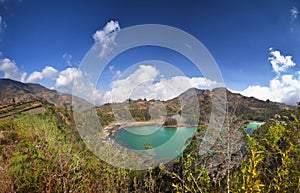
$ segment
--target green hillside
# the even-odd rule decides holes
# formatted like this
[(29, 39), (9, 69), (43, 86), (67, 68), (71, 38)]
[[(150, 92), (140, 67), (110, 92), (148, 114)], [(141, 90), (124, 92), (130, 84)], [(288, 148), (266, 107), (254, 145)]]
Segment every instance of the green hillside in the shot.
[[(206, 154), (200, 154), (205, 143), (207, 126), (206, 117), (200, 119), (198, 130), (190, 140), (190, 143), (181, 156), (169, 163), (145, 170), (133, 170), (115, 167), (101, 160), (89, 150), (79, 135), (72, 114), (72, 109), (68, 105), (60, 106), (52, 104), (46, 100), (34, 99), (35, 93), (30, 93), (30, 101), (17, 100), (0, 105), (0, 192), (88, 192), (92, 193), (147, 192), (153, 193), (162, 192), (244, 192), (300, 192), (300, 105), (291, 108), (281, 104), (244, 97), (238, 94), (228, 93), (228, 112), (225, 126), (221, 128), (218, 136)], [(150, 105), (158, 101), (131, 100), (129, 106), (135, 120), (140, 121), (148, 120)], [(99, 120), (104, 126), (113, 123), (115, 119), (111, 103), (96, 108)], [(250, 137), (245, 131), (245, 127), (249, 124), (248, 120), (260, 120), (249, 116), (256, 113), (267, 123), (256, 129)], [(163, 102), (167, 107), (167, 116), (180, 114), (179, 98)], [(202, 110), (209, 110), (209, 92), (198, 90), (198, 97)], [(102, 152), (104, 157), (116, 153), (111, 151), (111, 144), (107, 142), (106, 147), (107, 152)], [(67, 103), (60, 100), (61, 105)], [(185, 98), (189, 93), (183, 93)], [(10, 98), (2, 95), (1, 98)], [(12, 84), (10, 88), (16, 88)], [(44, 96), (48, 91), (44, 90)]]
[[(299, 192), (300, 166), (299, 136), (300, 129), (299, 118), (299, 110), (291, 119), (283, 118), (265, 125), (258, 129), (254, 135), (246, 137), (248, 144), (245, 154), (238, 164), (229, 165), (235, 161), (230, 159), (224, 161), (229, 163), (227, 172), (221, 177), (217, 177), (216, 170), (212, 170), (208, 164), (209, 156), (200, 156), (198, 147), (201, 141), (196, 133), (190, 145), (182, 156), (171, 164), (162, 165), (158, 168), (150, 168), (145, 171), (138, 171), (116, 168), (100, 160), (88, 150), (78, 134), (72, 122), (67, 125), (65, 120), (72, 120), (71, 112), (49, 105), (44, 105), (45, 112), (41, 114), (19, 114), (9, 119), (1, 120), (0, 129), (1, 158), (0, 163), (0, 192), (124, 192), (227, 192), (228, 187), (231, 192)], [(199, 127), (199, 132), (205, 128)]]

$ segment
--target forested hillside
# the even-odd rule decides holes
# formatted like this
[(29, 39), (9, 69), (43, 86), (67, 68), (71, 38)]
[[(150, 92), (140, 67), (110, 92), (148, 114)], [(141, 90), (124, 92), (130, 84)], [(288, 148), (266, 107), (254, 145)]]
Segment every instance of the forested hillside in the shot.
[[(300, 192), (300, 106), (289, 107), (282, 104), (245, 97), (227, 91), (228, 103), (227, 121), (211, 149), (205, 154), (199, 154), (207, 127), (206, 122), (207, 117), (201, 118), (197, 130), (192, 138), (188, 140), (189, 144), (181, 156), (169, 163), (145, 170), (133, 170), (115, 167), (101, 160), (89, 150), (79, 135), (73, 118), (72, 109), (67, 104), (62, 106), (56, 105), (42, 98), (36, 98), (34, 93), (31, 89), (27, 102), (13, 94), (5, 98), (11, 97), (12, 102), (0, 105), (0, 192), (99, 192), (103, 193), (112, 192), (154, 192), (259, 192)], [(157, 101), (129, 100), (129, 109), (136, 121), (149, 121), (149, 107)], [(112, 104), (107, 104), (97, 108), (97, 113), (99, 120), (104, 126), (114, 122), (115, 118), (112, 109)], [(167, 106), (167, 116), (180, 115), (180, 100), (176, 98), (162, 103)], [(203, 111), (209, 110), (210, 96), (209, 91), (196, 90), (200, 105)], [(255, 130), (251, 136), (245, 132), (245, 127), (250, 119), (266, 121), (264, 125)], [(165, 124), (175, 125), (175, 120), (171, 119), (171, 123)], [(189, 93), (185, 92), (181, 97), (187, 97)], [(42, 91), (46, 97), (48, 91)], [(152, 149), (150, 144), (146, 149)], [(17, 87), (10, 85), (11, 89)]]
[[(1, 158), (0, 165), (0, 192), (7, 192), (129, 192), (227, 192), (228, 188), (230, 192), (300, 192), (300, 167), (299, 134), (300, 130), (299, 117), (299, 110), (289, 117), (277, 117), (277, 121), (268, 123), (260, 128), (251, 136), (244, 134), (247, 140), (247, 149), (240, 164), (235, 164), (231, 157), (226, 158), (229, 163), (225, 175), (220, 178), (213, 173), (208, 162), (210, 156), (198, 156), (200, 140), (197, 133), (183, 155), (172, 163), (142, 171), (138, 171), (116, 168), (100, 160), (88, 150), (78, 134), (72, 122), (66, 125), (66, 120), (72, 120), (72, 115), (70, 111), (47, 104), (43, 104), (45, 109), (44, 114), (16, 114), (13, 118), (1, 120), (0, 129)], [(199, 127), (198, 132), (205, 128)]]

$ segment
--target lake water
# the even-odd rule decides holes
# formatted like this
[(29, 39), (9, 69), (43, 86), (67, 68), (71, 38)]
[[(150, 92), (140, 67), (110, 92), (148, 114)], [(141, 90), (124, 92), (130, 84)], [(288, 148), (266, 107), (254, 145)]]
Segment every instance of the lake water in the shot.
[[(196, 127), (190, 128), (181, 127), (175, 128), (166, 128), (159, 126), (139, 126), (137, 127), (132, 127), (124, 129), (117, 131), (114, 137), (115, 141), (120, 145), (136, 151), (142, 152), (145, 151), (145, 145), (148, 144), (154, 148), (155, 157), (159, 159), (164, 159), (173, 158), (177, 157), (182, 154), (183, 151), (190, 141), (189, 140), (197, 129)], [(253, 122), (248, 124), (246, 129), (246, 133), (252, 135), (255, 129), (264, 123), (257, 122)]]
[(123, 146), (137, 151), (141, 151), (145, 150), (145, 144), (148, 144), (154, 147), (155, 157), (161, 159), (173, 158), (178, 157), (189, 143), (188, 141), (193, 135), (197, 128), (196, 127), (190, 128), (181, 127), (173, 128), (166, 128), (159, 126), (140, 126), (138, 127), (133, 127), (119, 130), (116, 134), (114, 138), (117, 143)]
[(245, 130), (246, 133), (250, 135), (252, 135), (255, 129), (262, 125), (263, 124), (265, 123), (262, 122), (253, 122), (249, 124), (248, 124), (246, 129)]

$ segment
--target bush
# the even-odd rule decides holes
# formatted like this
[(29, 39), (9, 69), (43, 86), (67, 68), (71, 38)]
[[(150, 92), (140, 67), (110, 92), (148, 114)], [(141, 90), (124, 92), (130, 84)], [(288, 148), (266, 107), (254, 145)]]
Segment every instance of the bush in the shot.
[(177, 126), (177, 120), (172, 118), (167, 118), (164, 122), (164, 124), (162, 125), (167, 126)]

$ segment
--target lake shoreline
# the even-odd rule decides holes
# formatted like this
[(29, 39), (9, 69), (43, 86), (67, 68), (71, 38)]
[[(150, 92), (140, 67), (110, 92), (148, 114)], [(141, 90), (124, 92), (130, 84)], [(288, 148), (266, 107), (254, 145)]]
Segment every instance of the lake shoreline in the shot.
[(163, 126), (163, 121), (155, 121), (151, 122), (147, 121), (142, 121), (144, 122), (115, 122), (110, 124), (103, 129), (107, 136), (112, 136), (113, 138), (118, 130), (119, 132), (119, 130), (131, 127), (135, 127), (150, 126), (158, 126), (166, 128), (174, 128), (183, 127), (187, 128), (198, 127), (196, 126), (188, 125), (184, 123), (180, 122), (175, 126), (174, 125), (170, 126)]

